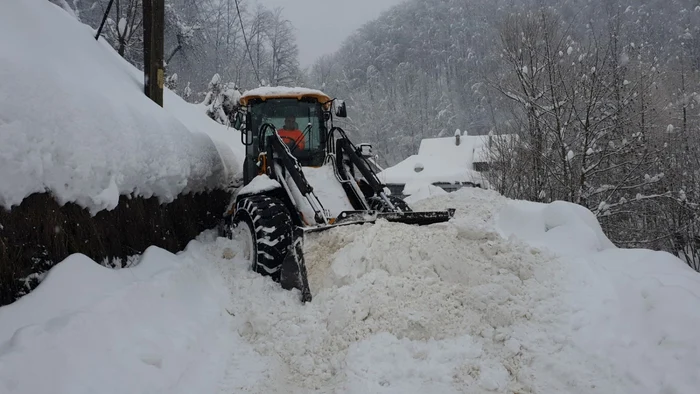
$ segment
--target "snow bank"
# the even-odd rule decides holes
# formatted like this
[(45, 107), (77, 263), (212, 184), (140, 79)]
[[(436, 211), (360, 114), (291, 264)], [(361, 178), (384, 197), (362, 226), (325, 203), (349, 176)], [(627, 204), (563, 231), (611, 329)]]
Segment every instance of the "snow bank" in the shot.
[(567, 297), (574, 311), (571, 321), (572, 335), (582, 349), (609, 360), (619, 369), (625, 371), (645, 389), (637, 392), (676, 393), (695, 393), (700, 383), (700, 338), (694, 328), (700, 326), (700, 275), (677, 258), (667, 253), (646, 250), (608, 249), (571, 262), (572, 288)]
[(576, 204), (561, 201), (545, 204), (522, 201), (511, 201), (498, 215), (497, 226), (505, 237), (513, 236), (526, 241), (534, 245), (546, 247), (562, 255), (579, 255), (615, 247), (613, 243), (605, 236), (600, 225), (594, 215), (586, 208)]
[(229, 316), (225, 309), (226, 285), (215, 269), (202, 270), (203, 261), (197, 261), (199, 242), (193, 241), (185, 254), (178, 256), (154, 247), (147, 249), (137, 267), (119, 270), (107, 269), (81, 255), (73, 255), (53, 268), (36, 290), (13, 304), (0, 308), (0, 392), (17, 393), (145, 393), (164, 392), (175, 393), (198, 392), (210, 385), (211, 393), (221, 378), (233, 344), (227, 332)]
[[(199, 133), (203, 133), (209, 136), (215, 145), (225, 167), (225, 180), (228, 181), (234, 179), (242, 178), (242, 165), (245, 154), (245, 147), (241, 142), (241, 132), (231, 127), (225, 126), (209, 118), (201, 108), (201, 104), (191, 104), (185, 101), (179, 96), (166, 88), (164, 91), (164, 109), (185, 126), (190, 132)], [(138, 70), (131, 68), (134, 73), (134, 77), (140, 81), (144, 78)]]
[(215, 188), (227, 183), (233, 175), (240, 173), (237, 153), (220, 140), (226, 140), (220, 127), (204, 115), (193, 113), (186, 103), (166, 89), (165, 96), (166, 112), (142, 94), (142, 74), (122, 59), (104, 42), (95, 40), (93, 31), (53, 4), (40, 0), (0, 2), (0, 36), (12, 38), (0, 40), (0, 184), (0, 205), (8, 209), (32, 193), (51, 191), (60, 203), (75, 202), (95, 213), (100, 210), (115, 208), (119, 195), (156, 196), (165, 202), (172, 201), (179, 193)]
[(582, 352), (609, 360), (614, 369), (624, 374), (639, 387), (635, 392), (695, 393), (700, 382), (700, 338), (692, 328), (700, 326), (700, 275), (679, 259), (667, 253), (640, 249), (618, 249), (604, 235), (594, 215), (588, 210), (578, 205), (562, 202), (539, 204), (513, 200), (498, 214), (498, 226), (501, 234), (525, 240), (531, 245), (552, 250), (562, 257), (562, 264), (567, 271), (566, 290), (562, 294), (571, 311), (569, 334)]
[(410, 205), (418, 201), (429, 198), (433, 196), (445, 195), (447, 192), (441, 188), (437, 186), (435, 186), (428, 182), (422, 181), (413, 181), (406, 184), (403, 189), (402, 193), (407, 196), (404, 201)]

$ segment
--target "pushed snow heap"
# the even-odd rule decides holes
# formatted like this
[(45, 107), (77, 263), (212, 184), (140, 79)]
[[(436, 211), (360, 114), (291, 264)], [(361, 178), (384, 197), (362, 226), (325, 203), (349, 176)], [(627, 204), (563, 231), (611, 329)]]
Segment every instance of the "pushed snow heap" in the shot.
[(95, 213), (100, 210), (115, 208), (120, 195), (155, 196), (167, 203), (182, 193), (203, 191), (221, 187), (239, 170), (240, 162), (232, 150), (237, 145), (219, 143), (225, 139), (221, 127), (168, 90), (164, 92), (165, 110), (148, 99), (142, 92), (143, 74), (125, 61), (104, 41), (95, 41), (93, 29), (80, 23), (60, 8), (44, 0), (0, 1), (0, 57), (0, 194), (0, 206), (9, 209), (32, 193), (51, 192), (59, 203), (75, 202)]

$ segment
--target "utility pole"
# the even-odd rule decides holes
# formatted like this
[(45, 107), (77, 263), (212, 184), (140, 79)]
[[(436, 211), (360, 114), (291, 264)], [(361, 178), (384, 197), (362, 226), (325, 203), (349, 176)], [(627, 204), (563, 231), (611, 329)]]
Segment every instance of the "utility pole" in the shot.
[(144, 84), (145, 94), (155, 102), (162, 107), (163, 103), (164, 67), (164, 0), (142, 0), (143, 8), (144, 48)]

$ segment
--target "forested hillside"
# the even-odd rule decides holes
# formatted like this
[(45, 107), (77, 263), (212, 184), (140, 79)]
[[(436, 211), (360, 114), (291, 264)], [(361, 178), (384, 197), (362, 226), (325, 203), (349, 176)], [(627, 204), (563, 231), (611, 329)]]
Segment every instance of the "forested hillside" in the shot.
[(498, 190), (510, 197), (539, 201), (566, 200), (582, 204), (597, 214), (611, 238), (619, 245), (659, 248), (674, 251), (698, 269), (700, 180), (700, 94), (700, 0), (641, 1), (634, 0), (554, 1), (427, 0), (406, 2), (364, 26), (333, 55), (319, 60), (312, 69), (313, 81), (335, 95), (349, 99), (352, 132), (375, 144), (383, 164), (392, 164), (415, 152), (422, 138), (452, 135), (457, 128), (472, 134), (517, 134), (520, 138), (509, 146), (498, 147), (492, 182)]

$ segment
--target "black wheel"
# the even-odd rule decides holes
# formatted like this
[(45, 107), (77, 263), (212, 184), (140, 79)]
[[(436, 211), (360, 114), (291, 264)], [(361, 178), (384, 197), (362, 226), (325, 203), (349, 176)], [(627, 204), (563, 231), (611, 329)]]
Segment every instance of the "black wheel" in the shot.
[[(367, 201), (371, 210), (375, 210), (379, 212), (388, 212), (389, 208), (386, 203), (380, 196), (374, 196), (367, 199)], [(411, 212), (412, 210), (407, 203), (403, 200), (395, 196), (387, 196), (389, 200), (395, 207), (403, 212)]]
[(251, 196), (242, 199), (236, 203), (236, 208), (230, 224), (230, 230), (226, 232), (228, 238), (241, 240), (244, 254), (251, 263), (252, 270), (265, 276), (271, 276), (275, 281), (279, 281), (281, 264), (291, 243), (291, 235), (292, 221), (288, 211), (281, 200), (268, 196)]

